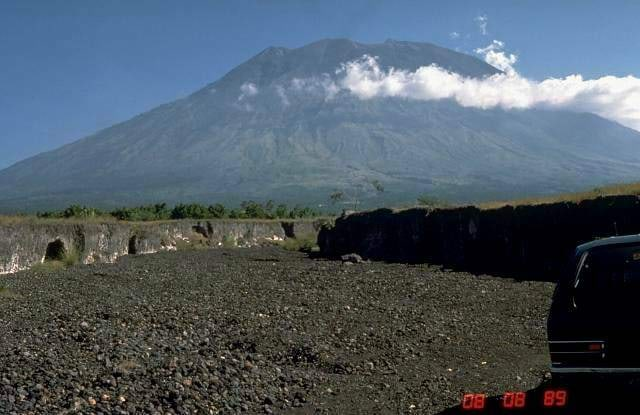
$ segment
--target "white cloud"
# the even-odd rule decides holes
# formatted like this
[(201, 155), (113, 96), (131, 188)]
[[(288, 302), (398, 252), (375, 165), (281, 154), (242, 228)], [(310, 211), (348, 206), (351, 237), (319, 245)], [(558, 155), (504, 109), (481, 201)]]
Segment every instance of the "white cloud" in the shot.
[(308, 94), (321, 95), (325, 97), (325, 99), (333, 99), (340, 89), (327, 73), (320, 77), (306, 78), (293, 78), (289, 89), (295, 93), (300, 93), (300, 92)]
[(253, 83), (249, 82), (244, 82), (240, 87), (240, 94), (238, 97), (237, 102), (233, 105), (237, 108), (247, 112), (254, 112), (254, 106), (247, 102), (247, 98), (252, 97), (258, 94), (259, 90), (257, 86)]
[(487, 33), (488, 17), (485, 15), (478, 15), (478, 16), (474, 18), (474, 20), (478, 26), (479, 30), (482, 35), (487, 35), (488, 31)]
[[(286, 84), (275, 86), (275, 92), (284, 107), (289, 106), (300, 96), (331, 100), (343, 91), (364, 99), (380, 97), (395, 97), (419, 100), (433, 100), (450, 99), (462, 106), (483, 109), (500, 108), (509, 110), (534, 108), (561, 109), (594, 113), (640, 131), (640, 79), (630, 75), (625, 77), (606, 76), (596, 79), (585, 79), (579, 74), (570, 75), (564, 78), (549, 78), (541, 81), (531, 80), (520, 75), (514, 67), (518, 60), (518, 55), (505, 52), (505, 43), (494, 39), (488, 46), (474, 50), (488, 63), (501, 70), (501, 73), (483, 78), (472, 78), (448, 71), (435, 65), (421, 67), (414, 71), (391, 68), (385, 71), (381, 68), (376, 57), (365, 55), (360, 59), (346, 63), (336, 70), (335, 76), (327, 74), (310, 78), (296, 78)], [(236, 107), (246, 111), (253, 111), (253, 107), (247, 99), (261, 93), (254, 83), (246, 82), (241, 87)]]
[(513, 67), (518, 56), (504, 53), (504, 43), (495, 41), (487, 47), (476, 50), (488, 62), (500, 67), (505, 72), (480, 79), (465, 77), (433, 65), (421, 67), (413, 72), (396, 69), (382, 70), (374, 57), (369, 56), (344, 64), (338, 72), (339, 78), (335, 87), (349, 91), (363, 100), (378, 97), (397, 97), (421, 100), (452, 99), (461, 106), (485, 109), (497, 108), (510, 109), (545, 108), (591, 112), (640, 131), (640, 79), (633, 76), (619, 77), (607, 76), (596, 79), (586, 80), (580, 75), (571, 75), (564, 78), (549, 78), (542, 81), (531, 80), (519, 75)]
[(484, 48), (479, 48), (475, 49), (475, 53), (482, 55), (487, 63), (509, 74), (515, 74), (516, 72), (514, 66), (517, 61), (517, 56), (513, 54), (508, 54), (503, 51), (504, 43), (498, 40), (493, 40), (493, 42)]
[(455, 31), (454, 31), (450, 33), (449, 32), (449, 37), (454, 40), (460, 38), (460, 33), (459, 33)]
[(282, 105), (286, 107), (290, 105), (290, 102), (287, 95), (285, 88), (281, 85), (278, 85), (274, 88), (276, 88), (276, 92), (279, 97), (281, 101)]
[(248, 82), (246, 82), (241, 85), (240, 89), (241, 93), (238, 98), (238, 101), (241, 101), (248, 97), (251, 97), (257, 95), (259, 91), (257, 87), (254, 83)]

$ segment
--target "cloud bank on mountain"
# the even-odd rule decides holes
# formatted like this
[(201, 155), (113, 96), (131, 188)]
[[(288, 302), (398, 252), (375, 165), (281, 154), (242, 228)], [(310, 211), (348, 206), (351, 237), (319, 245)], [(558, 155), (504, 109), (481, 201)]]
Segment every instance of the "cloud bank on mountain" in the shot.
[(596, 79), (585, 79), (579, 74), (570, 75), (564, 78), (550, 78), (540, 81), (525, 78), (514, 69), (518, 56), (504, 52), (504, 43), (494, 40), (489, 46), (475, 50), (488, 63), (500, 69), (502, 73), (482, 78), (465, 77), (435, 65), (424, 66), (413, 71), (391, 68), (383, 71), (376, 57), (367, 55), (357, 60), (346, 63), (338, 71), (339, 77), (337, 83), (340, 89), (349, 91), (361, 99), (369, 99), (377, 97), (395, 97), (424, 100), (454, 99), (460, 106), (486, 109), (496, 108), (511, 109), (527, 109), (534, 108), (561, 109), (594, 113), (640, 131), (640, 79), (630, 75), (625, 77), (607, 76)]

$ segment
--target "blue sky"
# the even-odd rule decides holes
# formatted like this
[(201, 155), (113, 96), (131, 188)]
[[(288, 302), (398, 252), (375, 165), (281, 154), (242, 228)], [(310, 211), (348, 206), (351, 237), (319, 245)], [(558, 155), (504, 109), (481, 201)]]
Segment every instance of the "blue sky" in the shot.
[[(345, 37), (364, 42), (379, 42), (389, 38), (404, 40), (426, 41), (470, 53), (496, 39), (505, 42), (507, 51), (518, 54), (517, 70), (524, 76), (537, 79), (580, 73), (585, 77), (640, 75), (640, 56), (638, 52), (640, 3), (636, 1), (422, 1), (282, 1), (48, 0), (1, 0), (0, 8), (0, 168), (43, 151), (47, 151), (164, 103), (186, 95), (215, 80), (233, 67), (270, 45), (296, 47), (325, 37)], [(487, 17), (486, 34), (481, 33), (477, 16)]]

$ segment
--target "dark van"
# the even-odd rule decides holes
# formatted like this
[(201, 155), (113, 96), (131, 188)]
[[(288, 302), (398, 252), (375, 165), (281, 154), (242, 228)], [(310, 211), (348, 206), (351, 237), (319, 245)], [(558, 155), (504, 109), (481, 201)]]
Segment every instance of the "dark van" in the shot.
[(568, 269), (558, 283), (553, 298), (548, 321), (548, 335), (552, 374), (558, 377), (595, 374), (620, 374), (640, 376), (640, 235), (634, 235), (597, 240), (577, 247)]

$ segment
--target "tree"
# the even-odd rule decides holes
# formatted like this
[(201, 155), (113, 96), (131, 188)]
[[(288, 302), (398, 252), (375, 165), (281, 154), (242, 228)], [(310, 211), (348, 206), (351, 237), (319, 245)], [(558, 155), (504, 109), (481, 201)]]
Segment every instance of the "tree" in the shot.
[(283, 218), (287, 218), (288, 216), (289, 211), (286, 205), (285, 204), (281, 204), (276, 207), (275, 214), (276, 217), (281, 219)]
[(267, 218), (267, 213), (264, 208), (261, 204), (253, 201), (246, 201), (241, 203), (241, 207), (248, 218)]
[(203, 219), (207, 218), (208, 214), (208, 209), (202, 205), (193, 203), (195, 204), (179, 204), (175, 206), (171, 213), (171, 219)]
[(71, 205), (62, 212), (62, 217), (67, 218), (81, 218), (94, 217), (102, 215), (101, 211), (95, 208), (77, 205)]
[(432, 196), (426, 195), (422, 195), (417, 198), (418, 205), (427, 207), (431, 208), (440, 207), (445, 207), (448, 205), (446, 202)]
[(264, 210), (269, 214), (267, 215), (272, 216), (272, 212), (274, 208), (275, 205), (273, 200), (269, 200), (265, 203), (264, 208)]
[(331, 202), (332, 205), (334, 205), (339, 202), (343, 200), (345, 195), (344, 192), (335, 190), (333, 193), (330, 194), (329, 198)]
[(373, 189), (376, 193), (378, 195), (384, 192), (384, 187), (379, 180), (375, 179), (366, 179), (361, 183), (359, 183), (354, 186), (355, 191), (354, 192), (354, 210), (357, 210), (360, 200), (364, 194), (367, 189), (367, 184), (372, 186)]
[(372, 185), (376, 192), (381, 193), (385, 191), (384, 187), (380, 182), (379, 180), (373, 179), (375, 180), (371, 180), (370, 183)]
[(343, 201), (348, 197), (353, 204), (353, 209), (357, 210), (360, 202), (365, 193), (370, 191), (369, 186), (378, 194), (384, 193), (385, 189), (381, 182), (376, 179), (356, 178), (357, 181), (348, 193), (341, 190), (336, 190), (328, 196), (332, 205), (336, 204)]
[(306, 207), (295, 206), (289, 213), (289, 217), (293, 219), (298, 218), (305, 218), (309, 217), (318, 216), (318, 212), (314, 211), (312, 208)]
[(226, 209), (224, 205), (217, 203), (218, 204), (211, 205), (208, 207), (208, 211), (210, 215), (214, 218), (224, 218), (226, 213)]

